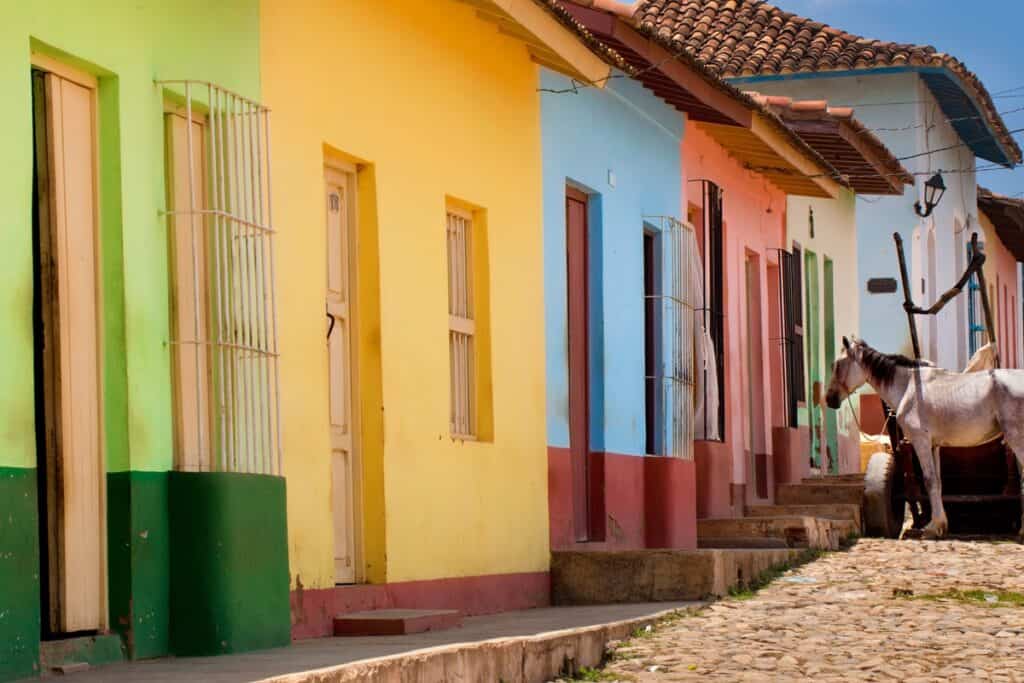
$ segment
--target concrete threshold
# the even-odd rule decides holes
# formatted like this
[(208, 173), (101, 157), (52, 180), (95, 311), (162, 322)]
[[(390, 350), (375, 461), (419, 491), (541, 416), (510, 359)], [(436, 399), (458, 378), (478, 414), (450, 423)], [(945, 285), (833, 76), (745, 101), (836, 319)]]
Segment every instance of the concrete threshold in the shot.
[(572, 678), (583, 668), (600, 666), (609, 642), (626, 639), (638, 630), (646, 628), (682, 609), (700, 607), (703, 603), (686, 603), (668, 607), (662, 602), (657, 610), (641, 616), (593, 625), (539, 633), (535, 635), (468, 642), (423, 649), (386, 657), (264, 679), (261, 683), (350, 683), (358, 681), (372, 681), (376, 683), (432, 683), (448, 681), (501, 681), (505, 683), (539, 683), (564, 676)]
[(398, 636), (325, 638), (296, 641), (290, 647), (214, 657), (170, 658), (117, 663), (74, 673), (68, 680), (74, 683), (197, 683), (239, 683), (257, 681), (290, 682), (369, 681), (436, 682), (449, 680), (526, 682), (551, 680), (566, 667), (597, 666), (608, 641), (621, 639), (675, 611), (700, 607), (705, 603), (689, 601), (542, 608), (466, 618), (460, 628)]

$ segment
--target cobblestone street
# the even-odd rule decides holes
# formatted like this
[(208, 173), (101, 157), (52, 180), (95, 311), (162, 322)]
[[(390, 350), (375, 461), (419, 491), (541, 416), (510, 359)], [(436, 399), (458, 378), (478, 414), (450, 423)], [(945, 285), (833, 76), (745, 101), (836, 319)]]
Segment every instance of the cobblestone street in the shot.
[(712, 680), (789, 680), (1024, 681), (1024, 547), (1015, 543), (951, 541), (933, 542), (864, 539), (847, 552), (832, 553), (783, 576), (756, 593), (721, 600), (697, 614), (666, 623), (617, 647), (604, 672), (585, 672), (591, 679), (643, 681)]

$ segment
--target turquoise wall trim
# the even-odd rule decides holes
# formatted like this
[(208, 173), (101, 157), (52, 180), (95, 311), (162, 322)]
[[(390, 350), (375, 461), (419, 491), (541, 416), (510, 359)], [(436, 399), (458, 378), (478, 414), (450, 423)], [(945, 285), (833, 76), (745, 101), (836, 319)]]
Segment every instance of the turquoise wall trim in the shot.
[(290, 644), (290, 607), (285, 484), (284, 478), (251, 474), (170, 472), (169, 479), (171, 557), (171, 646), (175, 655), (202, 656), (284, 646)]
[(9, 681), (38, 674), (40, 627), (37, 479), (35, 469), (0, 467), (0, 681)]

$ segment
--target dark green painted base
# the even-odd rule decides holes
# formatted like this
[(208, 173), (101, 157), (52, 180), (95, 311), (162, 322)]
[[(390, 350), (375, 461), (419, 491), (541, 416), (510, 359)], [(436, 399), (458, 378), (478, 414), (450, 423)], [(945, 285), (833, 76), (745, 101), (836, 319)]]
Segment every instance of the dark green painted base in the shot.
[(284, 478), (250, 474), (170, 472), (169, 481), (171, 556), (171, 644), (174, 655), (212, 655), (284, 646), (290, 643), (289, 577)]
[(102, 665), (125, 660), (125, 653), (122, 638), (117, 634), (105, 634), (107, 635), (89, 636), (42, 642), (40, 648), (40, 663), (43, 672), (51, 671), (58, 666), (79, 663), (87, 663), (91, 665)]
[(127, 471), (107, 474), (109, 610), (111, 628), (123, 636), (130, 659), (140, 659), (164, 656), (170, 653), (170, 542), (168, 520), (168, 472)]
[(37, 481), (35, 469), (0, 467), (0, 681), (8, 681), (38, 674), (40, 629), (40, 616)]

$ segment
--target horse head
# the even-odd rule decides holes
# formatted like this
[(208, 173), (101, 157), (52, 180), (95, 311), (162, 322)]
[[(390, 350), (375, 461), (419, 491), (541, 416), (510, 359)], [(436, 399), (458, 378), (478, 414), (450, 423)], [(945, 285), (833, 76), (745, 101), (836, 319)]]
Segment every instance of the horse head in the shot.
[(842, 339), (843, 348), (833, 366), (832, 375), (825, 398), (826, 405), (832, 409), (839, 409), (843, 400), (868, 381), (868, 373), (860, 361), (858, 353), (858, 346), (863, 342), (855, 339), (852, 343), (845, 335)]

